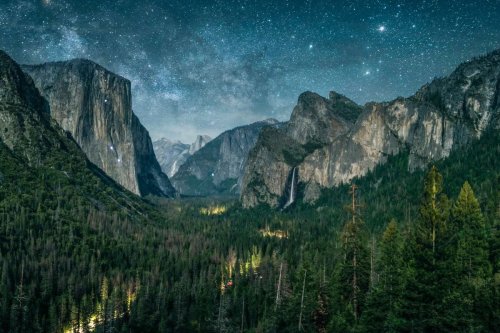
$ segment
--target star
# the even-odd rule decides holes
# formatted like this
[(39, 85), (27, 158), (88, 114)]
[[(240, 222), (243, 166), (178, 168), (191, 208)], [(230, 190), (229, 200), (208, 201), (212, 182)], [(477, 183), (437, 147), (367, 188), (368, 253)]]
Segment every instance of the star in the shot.
[[(500, 33), (496, 18), (500, 8), (497, 1), (481, 1), (471, 7), (471, 1), (459, 0), (449, 1), (449, 10), (440, 11), (434, 0), (420, 6), (388, 1), (367, 0), (362, 7), (346, 1), (346, 6), (327, 6), (331, 1), (307, 1), (308, 6), (301, 6), (299, 1), (265, 1), (269, 6), (253, 1), (211, 1), (194, 0), (188, 11), (182, 1), (149, 0), (144, 7), (135, 0), (116, 1), (112, 9), (91, 5), (100, 1), (86, 1), (86, 5), (68, 5), (73, 1), (43, 0), (0, 0), (0, 46), (19, 62), (33, 64), (76, 58), (87, 58), (105, 66), (109, 70), (131, 81), (132, 107), (153, 138), (168, 137), (190, 142), (202, 131), (215, 136), (228, 129), (272, 116), (281, 121), (288, 120), (300, 93), (305, 90), (325, 92), (335, 88), (362, 104), (369, 100), (389, 100), (401, 95), (410, 95), (431, 78), (448, 73), (461, 62), (499, 47)], [(107, 96), (102, 98), (103, 106), (109, 106), (114, 101)], [(314, 11), (312, 3), (322, 3), (318, 11)]]

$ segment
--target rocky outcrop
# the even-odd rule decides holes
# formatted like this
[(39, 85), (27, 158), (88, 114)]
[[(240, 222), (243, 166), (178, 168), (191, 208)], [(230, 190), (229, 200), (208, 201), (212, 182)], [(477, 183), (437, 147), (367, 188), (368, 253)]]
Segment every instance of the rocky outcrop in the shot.
[[(297, 166), (298, 181), (304, 189), (303, 200), (311, 202), (318, 198), (321, 188), (332, 187), (363, 175), (380, 163), (385, 163), (388, 156), (408, 151), (410, 155), (408, 168), (412, 170), (426, 166), (430, 162), (446, 157), (457, 147), (465, 145), (479, 137), (489, 128), (498, 129), (500, 125), (499, 105), (500, 85), (500, 50), (461, 65), (449, 76), (436, 80), (420, 89), (414, 96), (383, 103), (367, 103), (356, 119), (353, 111), (346, 120), (355, 120), (354, 124), (337, 122), (344, 125), (323, 130), (325, 121), (322, 117), (325, 103), (307, 103), (308, 109), (300, 98), (289, 123), (277, 134), (262, 134), (250, 156), (246, 167), (241, 198), (245, 208), (267, 203), (275, 207), (282, 206), (289, 196), (290, 172)], [(280, 141), (290, 137), (289, 143), (296, 142), (291, 149), (274, 141), (279, 134)], [(335, 101), (347, 102), (332, 92), (330, 99)], [(296, 157), (287, 159), (287, 154)], [(330, 136), (326, 133), (339, 133)]]
[(223, 133), (208, 143), (202, 148), (189, 157), (172, 179), (173, 184), (180, 194), (188, 196), (229, 195), (238, 194), (240, 191), (241, 181), (245, 164), (250, 150), (254, 147), (260, 132), (265, 128), (279, 125), (277, 120), (269, 119), (264, 121), (258, 122), (245, 126), (238, 127)]
[[(340, 136), (345, 134), (353, 127), (355, 119), (361, 114), (362, 108), (344, 96), (334, 92), (330, 93), (329, 99), (312, 92), (305, 92), (299, 96), (297, 105), (293, 110), (290, 121), (279, 128), (268, 128), (261, 133), (255, 147), (250, 153), (242, 181), (242, 200), (245, 207), (251, 207), (264, 202), (274, 207), (284, 206), (291, 195), (290, 191), (293, 174), (293, 168), (301, 164), (307, 156), (316, 150), (335, 141)], [(300, 173), (298, 169), (298, 179), (302, 179)]]
[(172, 178), (189, 157), (205, 146), (211, 139), (208, 135), (198, 135), (195, 141), (191, 145), (183, 143), (179, 141), (172, 141), (165, 138), (153, 142), (153, 147), (157, 158), (164, 173), (168, 175), (168, 177)]
[(118, 183), (134, 193), (141, 195), (173, 196), (175, 192), (168, 178), (162, 171), (155, 157), (149, 134), (132, 111), (131, 87), (129, 81), (88, 60), (77, 59), (72, 61), (49, 63), (33, 66), (23, 66), (24, 71), (32, 77), (36, 86), (49, 103), (51, 116), (60, 126), (71, 134), (90, 160)]
[(299, 143), (304, 145), (313, 143), (323, 145), (331, 142), (340, 135), (347, 132), (361, 112), (362, 108), (349, 99), (342, 95), (332, 91), (328, 99), (312, 92), (305, 92), (299, 96), (298, 102), (292, 113), (290, 120), (286, 126), (285, 133)]

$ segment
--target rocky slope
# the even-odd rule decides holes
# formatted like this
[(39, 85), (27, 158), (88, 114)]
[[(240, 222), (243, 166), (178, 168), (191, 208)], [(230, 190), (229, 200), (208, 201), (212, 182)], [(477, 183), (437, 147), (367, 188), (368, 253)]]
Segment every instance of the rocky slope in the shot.
[(95, 206), (99, 209), (112, 206), (130, 214), (136, 204), (141, 205), (140, 199), (126, 191), (87, 159), (85, 154), (74, 140), (50, 115), (48, 102), (42, 97), (31, 78), (23, 72), (19, 65), (0, 49), (0, 200), (14, 197), (28, 207), (34, 203), (41, 205), (56, 200), (63, 200), (64, 204), (68, 203), (70, 194), (76, 196), (79, 203)]
[(180, 194), (190, 196), (202, 196), (222, 194), (235, 194), (239, 193), (244, 168), (249, 152), (254, 146), (260, 133), (264, 128), (276, 126), (279, 122), (273, 119), (267, 120), (236, 128), (223, 133), (208, 143), (202, 148), (189, 157), (172, 179), (172, 183)]
[(198, 135), (195, 141), (191, 145), (183, 143), (179, 141), (173, 141), (163, 138), (153, 142), (153, 147), (157, 158), (164, 173), (171, 179), (178, 171), (181, 165), (183, 165), (189, 157), (206, 145), (211, 139), (209, 136), (203, 135)]
[(40, 95), (29, 76), (23, 73), (19, 66), (4, 52), (0, 50), (0, 142), (31, 166), (36, 167), (42, 164), (52, 154), (54, 150), (65, 149), (67, 145), (71, 145), (71, 140), (67, 139), (63, 131), (52, 126), (48, 104)]
[[(365, 174), (377, 165), (386, 161), (388, 155), (394, 155), (408, 149), (410, 156), (408, 168), (412, 170), (426, 165), (431, 162), (448, 156), (453, 149), (467, 144), (479, 137), (489, 128), (499, 129), (500, 87), (500, 49), (487, 55), (462, 64), (448, 77), (435, 80), (424, 86), (413, 96), (382, 103), (368, 103), (361, 109), (337, 94), (331, 93), (330, 104), (315, 96), (315, 103), (308, 103), (302, 95), (289, 123), (280, 131), (263, 133), (251, 153), (246, 167), (242, 188), (241, 201), (246, 208), (265, 203), (275, 207), (284, 206), (290, 196), (293, 171), (296, 167), (296, 182), (302, 186), (304, 201), (314, 201), (319, 197), (321, 188), (334, 186)], [(331, 105), (333, 109), (339, 102), (344, 108), (344, 121), (337, 121), (335, 126), (325, 128), (328, 119), (338, 118), (335, 112), (325, 113), (325, 105)], [(360, 111), (357, 117), (355, 109)], [(352, 111), (347, 116), (346, 110)]]
[(331, 91), (328, 99), (311, 92), (305, 92), (299, 96), (297, 105), (294, 109), (289, 122), (279, 128), (266, 128), (259, 137), (255, 148), (250, 152), (242, 183), (242, 194), (243, 204), (247, 207), (254, 206), (260, 203), (267, 203), (273, 206), (284, 206), (293, 193), (288, 193), (292, 183), (296, 183), (296, 179), (292, 179), (294, 167), (303, 162), (304, 158), (317, 149), (335, 141), (340, 136), (348, 132), (353, 127), (355, 119), (361, 114), (362, 108), (344, 96)]
[(173, 196), (175, 192), (168, 178), (162, 171), (155, 157), (149, 134), (132, 111), (131, 89), (129, 81), (88, 60), (77, 59), (72, 61), (49, 63), (33, 66), (23, 66), (23, 70), (32, 77), (37, 88), (49, 103), (51, 116), (61, 127), (72, 135), (91, 161), (117, 182), (134, 193), (141, 195)]

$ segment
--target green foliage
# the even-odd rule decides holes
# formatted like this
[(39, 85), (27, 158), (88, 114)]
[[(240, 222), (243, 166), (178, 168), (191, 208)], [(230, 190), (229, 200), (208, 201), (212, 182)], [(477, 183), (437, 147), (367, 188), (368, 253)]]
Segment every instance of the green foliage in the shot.
[(403, 256), (403, 239), (398, 228), (396, 221), (392, 220), (388, 225), (382, 236), (380, 244), (380, 255), (377, 266), (378, 270), (378, 275), (367, 298), (366, 311), (363, 313), (361, 326), (364, 331), (373, 332), (396, 332), (400, 330), (402, 322), (399, 316), (399, 309), (401, 305), (401, 296), (403, 292), (406, 271)]
[[(446, 267), (449, 273), (449, 296), (446, 300), (446, 317), (449, 326), (457, 330), (462, 327), (467, 327), (469, 331), (484, 331), (486, 324), (494, 319), (483, 314), (491, 314), (493, 304), (488, 302), (492, 297), (492, 274), (491, 265), (488, 258), (489, 249), (488, 238), (488, 231), (479, 204), (468, 182), (465, 182), (453, 207), (448, 229), (447, 258)], [(490, 308), (488, 312), (484, 310)]]
[[(355, 212), (354, 222), (344, 206), (352, 202), (346, 185), (326, 191), (315, 206), (300, 204), (284, 212), (276, 212), (265, 206), (245, 211), (235, 202), (194, 199), (157, 201), (155, 206), (132, 195), (70, 154), (54, 155), (44, 166), (32, 167), (0, 143), (0, 332), (62, 332), (70, 327), (87, 333), (95, 323), (97, 332), (208, 332), (212, 331), (277, 332), (402, 332), (445, 331), (489, 332), (499, 326), (498, 307), (498, 269), (499, 173), (498, 166), (500, 141), (498, 133), (488, 133), (482, 139), (438, 162), (426, 178), (424, 171), (407, 172), (408, 153), (388, 158), (388, 162), (355, 181), (359, 188), (360, 209)], [(223, 204), (228, 210), (220, 215), (201, 215), (201, 209)], [(356, 258), (358, 305), (353, 304), (354, 251)]]
[(342, 256), (343, 260), (338, 265), (336, 276), (336, 286), (338, 297), (335, 301), (342, 305), (340, 306), (349, 308), (352, 313), (353, 323), (357, 325), (363, 307), (365, 296), (368, 290), (370, 274), (370, 268), (368, 251), (366, 247), (367, 239), (363, 223), (357, 215), (355, 206), (351, 210), (352, 218), (345, 225), (341, 234), (342, 240)]
[(405, 288), (408, 292), (403, 293), (403, 306), (402, 315), (406, 323), (406, 330), (414, 329), (418, 331), (443, 331), (443, 320), (439, 315), (442, 311), (442, 287), (446, 282), (445, 268), (446, 222), (449, 210), (448, 198), (442, 192), (442, 176), (433, 165), (424, 181), (424, 189), (422, 202), (420, 208), (420, 214), (411, 236), (411, 241), (407, 243), (408, 249), (407, 253), (411, 271)]

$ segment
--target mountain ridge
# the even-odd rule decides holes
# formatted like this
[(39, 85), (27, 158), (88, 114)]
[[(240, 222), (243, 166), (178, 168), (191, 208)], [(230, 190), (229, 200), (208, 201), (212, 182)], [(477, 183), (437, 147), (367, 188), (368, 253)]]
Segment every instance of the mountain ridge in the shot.
[(231, 195), (235, 195), (239, 193), (244, 166), (250, 149), (254, 146), (258, 135), (262, 129), (271, 126), (275, 126), (280, 123), (274, 119), (267, 119), (262, 121), (257, 122), (247, 125), (239, 126), (224, 132), (209, 142), (202, 148), (192, 155), (187, 160), (172, 179), (174, 185), (181, 195), (192, 196)]
[[(282, 206), (289, 194), (291, 172), (294, 168), (298, 168), (298, 181), (305, 185), (304, 200), (310, 202), (317, 200), (323, 188), (329, 188), (363, 175), (380, 163), (385, 163), (387, 156), (397, 154), (409, 145), (410, 150), (409, 169), (421, 168), (433, 161), (448, 156), (452, 149), (467, 144), (476, 139), (490, 126), (499, 127), (500, 49), (460, 65), (447, 77), (436, 79), (420, 88), (415, 94), (407, 98), (400, 97), (388, 102), (370, 102), (365, 105), (354, 123), (342, 133), (326, 144), (319, 144), (308, 138), (291, 147), (277, 147), (263, 134), (250, 154), (245, 171), (241, 199), (244, 207), (251, 207), (261, 204), (267, 204), (274, 207)], [(321, 106), (309, 104), (309, 109), (301, 110), (300, 99), (294, 110), (303, 111), (306, 126), (318, 126), (318, 120), (307, 115), (321, 112)], [(291, 120), (281, 132), (274, 133), (280, 138), (276, 141), (294, 140), (296, 129), (290, 130), (290, 126), (303, 126), (297, 123), (290, 125)], [(299, 132), (308, 131), (299, 127)]]

